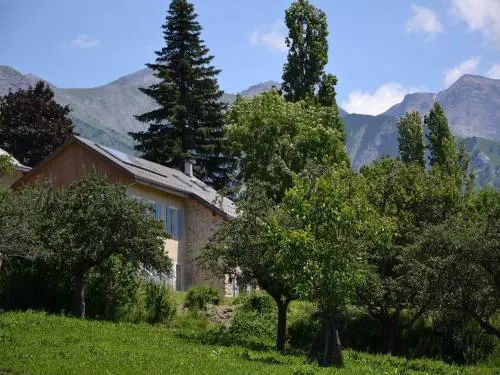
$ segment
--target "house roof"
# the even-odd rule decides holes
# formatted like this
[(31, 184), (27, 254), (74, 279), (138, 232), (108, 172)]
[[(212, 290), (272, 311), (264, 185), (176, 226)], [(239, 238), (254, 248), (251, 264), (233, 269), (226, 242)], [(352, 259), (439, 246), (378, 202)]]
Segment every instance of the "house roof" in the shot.
[(19, 185), (22, 181), (38, 171), (42, 166), (56, 154), (60, 152), (70, 144), (76, 142), (93, 151), (99, 154), (116, 165), (121, 169), (132, 176), (137, 183), (151, 186), (157, 189), (166, 191), (173, 194), (184, 197), (189, 197), (197, 200), (203, 205), (229, 219), (236, 217), (236, 205), (229, 199), (221, 195), (214, 189), (195, 177), (191, 177), (176, 169), (171, 168), (136, 157), (91, 141), (87, 139), (77, 136), (72, 136), (68, 141), (37, 166), (29, 173), (19, 180), (14, 185)]
[(25, 173), (30, 171), (31, 169), (31, 168), (22, 164), (17, 160), (10, 155), (9, 153), (4, 150), (0, 148), (0, 155), (6, 155), (10, 156), (15, 168), (20, 171)]

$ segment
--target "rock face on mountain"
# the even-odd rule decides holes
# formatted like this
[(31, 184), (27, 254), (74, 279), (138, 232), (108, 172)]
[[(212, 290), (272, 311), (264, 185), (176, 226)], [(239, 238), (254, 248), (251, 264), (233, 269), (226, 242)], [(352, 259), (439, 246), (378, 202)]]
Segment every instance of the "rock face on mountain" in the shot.
[[(465, 139), (465, 143), (472, 156), (472, 163), (477, 172), (478, 180), (482, 185), (490, 181), (500, 188), (500, 81), (479, 76), (465, 75), (449, 88), (437, 94), (427, 93), (408, 94), (401, 103), (394, 106), (381, 115), (375, 116), (351, 114), (339, 109), (344, 120), (347, 136), (347, 148), (354, 168), (358, 169), (363, 165), (370, 163), (384, 155), (398, 155), (397, 132), (397, 122), (399, 117), (410, 111), (418, 111), (423, 114), (427, 113), (435, 100), (439, 101), (446, 110), (452, 130), (456, 136)], [(156, 104), (147, 96), (140, 92), (139, 88), (151, 85), (156, 79), (150, 69), (143, 69), (99, 87), (74, 89), (57, 88), (53, 84), (56, 100), (63, 105), (69, 105), (72, 109), (71, 116), (76, 125), (76, 129), (82, 136), (128, 153), (134, 153), (132, 141), (127, 132), (147, 128), (133, 117), (155, 108)], [(0, 97), (12, 90), (25, 89), (40, 79), (32, 74), (23, 74), (7, 66), (0, 66)], [(281, 85), (277, 81), (265, 81), (242, 91), (241, 95), (251, 97)], [(224, 94), (222, 100), (230, 104), (235, 100), (236, 94)]]
[(447, 113), (450, 125), (454, 134), (460, 137), (479, 137), (489, 139), (500, 140), (500, 80), (492, 79), (475, 75), (464, 75), (449, 88), (436, 94), (424, 93), (418, 93), (406, 95), (403, 101), (387, 110), (384, 114), (399, 117), (407, 112), (418, 111), (423, 115), (428, 112), (435, 100), (439, 101)]

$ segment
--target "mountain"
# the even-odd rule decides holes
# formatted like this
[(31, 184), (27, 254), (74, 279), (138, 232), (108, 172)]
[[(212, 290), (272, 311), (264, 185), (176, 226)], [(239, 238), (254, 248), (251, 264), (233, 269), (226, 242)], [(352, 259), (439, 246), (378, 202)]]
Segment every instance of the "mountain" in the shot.
[[(347, 136), (347, 148), (354, 168), (358, 169), (363, 165), (368, 164), (384, 155), (398, 155), (397, 130), (397, 119), (408, 111), (418, 111), (425, 114), (437, 99), (446, 110), (453, 133), (464, 141), (472, 157), (472, 165), (476, 169), (479, 183), (483, 185), (489, 182), (500, 188), (500, 81), (479, 76), (465, 75), (449, 88), (436, 94), (432, 93), (417, 93), (406, 95), (402, 102), (392, 107), (383, 114), (376, 116), (350, 114), (339, 108), (344, 120)], [(69, 105), (72, 109), (71, 116), (79, 133), (84, 137), (128, 153), (134, 153), (132, 140), (126, 133), (147, 127), (136, 120), (133, 116), (154, 109), (157, 105), (138, 89), (154, 83), (156, 79), (149, 69), (143, 69), (98, 87), (69, 89), (56, 87), (48, 82), (54, 90), (56, 100), (63, 105)], [(23, 74), (7, 66), (0, 66), (0, 96), (7, 94), (9, 90), (25, 89), (41, 78), (30, 74)], [(250, 87), (239, 94), (251, 97), (280, 86), (278, 81), (266, 81)], [(236, 95), (225, 93), (222, 100), (230, 104), (236, 99)]]
[(402, 102), (391, 108), (383, 114), (399, 117), (407, 112), (418, 111), (422, 114), (427, 113), (436, 99), (446, 111), (453, 133), (458, 137), (478, 137), (489, 139), (500, 140), (500, 80), (467, 74), (463, 76), (447, 89), (436, 94), (426, 93), (407, 94)]

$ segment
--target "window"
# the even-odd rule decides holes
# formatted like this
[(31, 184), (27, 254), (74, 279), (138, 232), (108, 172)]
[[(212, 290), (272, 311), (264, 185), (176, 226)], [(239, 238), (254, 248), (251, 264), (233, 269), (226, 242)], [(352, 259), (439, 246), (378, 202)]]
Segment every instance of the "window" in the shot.
[(182, 227), (183, 229), (183, 218), (182, 209), (171, 207), (166, 207), (166, 216), (165, 231), (173, 237), (176, 238), (182, 238), (183, 232)]

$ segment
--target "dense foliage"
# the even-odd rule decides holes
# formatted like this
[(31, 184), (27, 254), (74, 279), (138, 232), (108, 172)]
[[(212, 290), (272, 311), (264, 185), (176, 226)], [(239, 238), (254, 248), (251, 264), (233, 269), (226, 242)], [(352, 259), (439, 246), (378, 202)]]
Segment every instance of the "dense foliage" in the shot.
[(54, 93), (50, 86), (42, 81), (38, 81), (36, 85), (25, 90), (19, 90), (15, 92), (10, 92), (0, 100), (0, 147), (9, 153), (23, 164), (32, 167), (36, 165), (48, 156), (68, 138), (73, 133), (74, 125), (68, 116), (70, 112), (69, 106), (60, 106), (54, 99)]
[(129, 133), (137, 143), (135, 149), (141, 153), (145, 159), (182, 170), (185, 159), (193, 159), (196, 163), (193, 169), (197, 177), (218, 189), (227, 186), (232, 164), (225, 151), (224, 123), (223, 114), (226, 105), (220, 101), (223, 93), (219, 88), (216, 78), (220, 71), (210, 65), (213, 59), (201, 36), (202, 28), (197, 20), (197, 15), (192, 4), (185, 0), (173, 0), (170, 4), (166, 21), (162, 28), (165, 45), (161, 50), (155, 52), (157, 56), (155, 63), (146, 64), (153, 72), (158, 81), (147, 88), (141, 88), (141, 91), (155, 100), (159, 107), (149, 112), (136, 116), (139, 121), (150, 124), (148, 130)]

